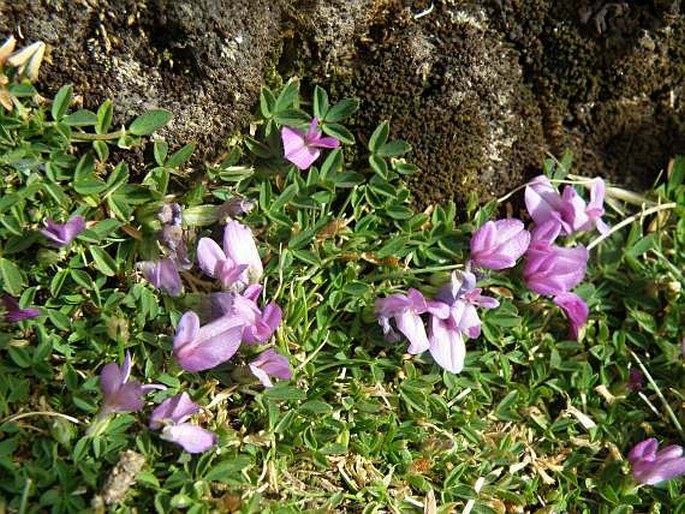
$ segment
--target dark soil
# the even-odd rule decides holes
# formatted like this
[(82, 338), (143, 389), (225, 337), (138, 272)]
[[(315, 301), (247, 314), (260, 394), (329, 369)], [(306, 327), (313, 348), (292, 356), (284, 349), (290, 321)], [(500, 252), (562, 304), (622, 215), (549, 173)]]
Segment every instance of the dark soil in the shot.
[(73, 83), (75, 92), (83, 96), (83, 104), (91, 109), (107, 98), (113, 99), (119, 124), (128, 121), (147, 108), (162, 107), (173, 111), (174, 119), (162, 134), (177, 145), (196, 140), (199, 157), (218, 153), (228, 135), (243, 129), (250, 119), (263, 79), (265, 67), (278, 42), (279, 10), (272, 2), (254, 2), (247, 0), (196, 0), (185, 2), (175, 0), (47, 1), (0, 2), (0, 34), (21, 34), (26, 42), (42, 40), (48, 44), (50, 53), (41, 69), (40, 82), (46, 95), (53, 94), (64, 83)]

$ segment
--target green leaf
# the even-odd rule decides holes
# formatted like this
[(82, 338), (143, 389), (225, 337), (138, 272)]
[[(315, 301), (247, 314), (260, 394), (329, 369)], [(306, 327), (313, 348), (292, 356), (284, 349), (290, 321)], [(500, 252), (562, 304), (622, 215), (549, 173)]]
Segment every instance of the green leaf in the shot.
[(5, 258), (0, 258), (0, 278), (2, 278), (3, 284), (3, 289), (10, 294), (14, 296), (19, 296), (21, 292), (24, 280), (24, 278), (20, 269), (15, 263)]
[(298, 184), (291, 184), (286, 187), (276, 200), (275, 199), (269, 209), (272, 212), (281, 212), (288, 203), (294, 198), (297, 193), (299, 189)]
[(389, 179), (388, 178), (388, 169), (387, 162), (381, 157), (375, 154), (371, 154), (369, 157), (369, 163), (371, 167), (374, 171), (376, 173), (385, 180)]
[(333, 174), (338, 172), (342, 168), (343, 162), (343, 156), (341, 148), (336, 148), (329, 153), (323, 163), (320, 170), (319, 179), (320, 181), (324, 181), (329, 174)]
[(107, 160), (109, 156), (109, 148), (107, 144), (103, 141), (93, 141), (93, 147), (96, 153), (99, 161), (103, 162)]
[(64, 117), (62, 121), (66, 124), (70, 126), (75, 126), (79, 127), (86, 126), (93, 126), (97, 124), (97, 118), (96, 114), (88, 110), (82, 109), (75, 112)]
[(191, 156), (194, 151), (195, 145), (192, 143), (188, 143), (180, 149), (171, 155), (164, 165), (165, 167), (172, 168), (177, 168), (188, 160)]
[(327, 111), (325, 118), (323, 118), (326, 123), (335, 123), (346, 119), (359, 109), (360, 103), (358, 99), (348, 98), (343, 98)]
[(324, 120), (325, 117), (329, 109), (329, 101), (327, 92), (322, 88), (320, 86), (316, 85), (314, 89), (313, 98), (313, 104), (314, 116), (319, 120)]
[(408, 237), (396, 237), (389, 240), (375, 255), (380, 259), (392, 256), (400, 257), (406, 255), (406, 249), (408, 241)]
[(274, 96), (270, 89), (266, 87), (262, 87), (260, 94), (260, 112), (264, 118), (271, 118), (276, 101)]
[(386, 144), (389, 133), (389, 122), (386, 120), (381, 123), (374, 131), (369, 140), (368, 146), (370, 151), (375, 154), (379, 151), (382, 146)]
[(334, 137), (343, 143), (348, 144), (354, 144), (354, 137), (352, 133), (346, 128), (342, 125), (335, 123), (327, 123), (321, 126), (323, 132), (328, 135)]
[(266, 159), (272, 158), (276, 156), (270, 147), (267, 146), (263, 143), (249, 136), (244, 139), (245, 144), (249, 151), (258, 157)]
[(164, 166), (165, 161), (168, 153), (168, 144), (164, 140), (158, 139), (153, 142), (153, 153), (156, 163), (160, 166)]
[(93, 173), (94, 167), (94, 160), (91, 154), (86, 154), (81, 159), (78, 164), (74, 173), (74, 181), (73, 185), (75, 191), (82, 195), (89, 195), (101, 193), (107, 189), (105, 182), (94, 177)]
[(93, 245), (89, 248), (97, 269), (106, 276), (112, 276), (116, 275), (118, 268), (116, 263), (112, 257), (104, 250), (97, 246)]
[(294, 104), (299, 94), (300, 83), (298, 79), (293, 78), (288, 81), (276, 100), (274, 108), (274, 113), (279, 113), (288, 109)]
[(72, 85), (64, 85), (58, 91), (53, 101), (51, 109), (52, 118), (57, 121), (62, 120), (69, 107), (72, 97)]
[(229, 458), (215, 465), (205, 474), (204, 479), (211, 482), (230, 482), (235, 480), (235, 475), (249, 469), (253, 466), (253, 459), (245, 455), (238, 455), (232, 458)]
[(287, 109), (278, 113), (273, 117), (278, 124), (293, 127), (305, 125), (308, 126), (311, 121), (311, 117), (305, 112), (299, 109)]
[(97, 112), (97, 117), (96, 132), (99, 134), (103, 134), (107, 132), (110, 128), (112, 123), (113, 115), (113, 106), (111, 100), (107, 99), (102, 103)]
[(153, 109), (155, 110), (150, 110), (137, 117), (131, 124), (128, 129), (131, 134), (139, 136), (149, 135), (166, 125), (172, 119), (172, 113), (163, 109)]
[(384, 144), (375, 152), (377, 156), (384, 157), (397, 157), (411, 151), (411, 146), (404, 141), (400, 140), (395, 140)]
[(267, 397), (274, 400), (290, 400), (288, 401), (302, 400), (306, 399), (306, 393), (302, 390), (285, 382), (281, 382), (274, 385), (274, 387), (268, 389), (263, 393)]
[(336, 173), (333, 173), (326, 178), (331, 181), (335, 187), (342, 188), (352, 188), (360, 184), (364, 183), (366, 179), (364, 175), (356, 172), (340, 172)]

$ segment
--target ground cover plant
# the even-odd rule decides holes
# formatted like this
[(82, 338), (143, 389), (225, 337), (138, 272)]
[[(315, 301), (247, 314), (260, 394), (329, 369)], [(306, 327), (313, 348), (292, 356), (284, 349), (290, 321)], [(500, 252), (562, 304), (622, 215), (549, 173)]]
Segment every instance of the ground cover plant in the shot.
[[(78, 108), (77, 92), (65, 85), (53, 99), (43, 99), (26, 79), (31, 68), (5, 65), (0, 126), (0, 280), (4, 312), (0, 340), (0, 507), (9, 512), (153, 511), (224, 512), (635, 512), (681, 510), (683, 461), (683, 441), (682, 257), (685, 160), (676, 157), (655, 189), (641, 196), (573, 175), (571, 155), (543, 163), (544, 174), (516, 192), (530, 215), (522, 221), (502, 216), (508, 199), (481, 206), (474, 196), (464, 207), (449, 203), (416, 213), (402, 178), (413, 172), (409, 145), (389, 138), (388, 122), (356, 140), (343, 124), (360, 107), (356, 99), (330, 99), (321, 87), (304, 96), (296, 79), (262, 93), (250, 132), (231, 141), (217, 162), (190, 166), (194, 144), (172, 149), (153, 134), (174, 116), (163, 109), (147, 111), (120, 128), (112, 125), (115, 106), (107, 101), (94, 112)], [(148, 154), (147, 168), (130, 167), (126, 155), (142, 147)]]

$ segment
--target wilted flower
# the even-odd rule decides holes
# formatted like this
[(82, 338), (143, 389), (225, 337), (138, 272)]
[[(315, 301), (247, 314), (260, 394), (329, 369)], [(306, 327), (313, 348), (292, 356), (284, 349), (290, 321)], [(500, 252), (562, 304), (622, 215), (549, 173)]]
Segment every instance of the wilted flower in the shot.
[(393, 319), (397, 330), (405, 336), (410, 344), (407, 352), (411, 354), (420, 354), (429, 348), (427, 333), (421, 315), (427, 312), (434, 314), (441, 318), (446, 318), (450, 309), (445, 303), (426, 300), (419, 290), (409, 288), (407, 295), (399, 294), (393, 294), (386, 298), (376, 300), (375, 311), (387, 340), (395, 341), (400, 340), (389, 320)]
[[(42, 62), (46, 47), (45, 42), (39, 41), (14, 52), (5, 59), (6, 64), (17, 69), (18, 73), (33, 81), (37, 79), (39, 69)], [(11, 47), (15, 46), (12, 42)]]
[(261, 382), (264, 386), (268, 388), (273, 386), (270, 376), (289, 381), (292, 377), (292, 371), (290, 367), (288, 359), (271, 348), (260, 353), (256, 359), (249, 363), (249, 367), (252, 372)]
[(183, 218), (183, 214), (182, 207), (176, 202), (171, 204), (164, 204), (159, 210), (157, 215), (162, 225), (158, 235), (160, 242), (167, 251), (168, 257), (181, 269), (189, 269), (192, 265), (189, 259), (186, 244), (183, 235), (183, 228), (182, 224)]
[(592, 185), (590, 203), (586, 205), (585, 201), (579, 196), (573, 187), (566, 185), (561, 196), (553, 186), (547, 177), (541, 175), (532, 180), (525, 189), (525, 203), (529, 213), (538, 226), (550, 221), (555, 221), (561, 228), (563, 236), (578, 231), (590, 230), (595, 225), (602, 234), (607, 231), (609, 227), (600, 219), (604, 212), (603, 204), (605, 191), (604, 181), (600, 178), (596, 178)]
[(529, 288), (538, 294), (547, 295), (558, 295), (568, 292), (581, 282), (584, 276), (589, 255), (587, 249), (581, 246), (573, 248), (565, 248), (553, 245), (544, 240), (536, 241), (534, 234), (533, 241), (526, 253), (523, 275)]
[(637, 444), (629, 453), (628, 458), (631, 463), (633, 478), (641, 484), (653, 485), (676, 477), (685, 474), (685, 457), (683, 457), (683, 447), (676, 445), (670, 445), (657, 452), (658, 446), (658, 441), (654, 438), (650, 438)]
[(577, 340), (580, 333), (580, 329), (586, 324), (589, 314), (589, 309), (584, 300), (574, 293), (568, 292), (556, 295), (553, 299), (553, 302), (564, 310), (569, 321), (570, 334), (572, 338)]
[(110, 363), (104, 366), (100, 374), (100, 385), (103, 395), (103, 406), (100, 414), (106, 414), (118, 412), (131, 412), (139, 410), (145, 405), (141, 397), (152, 390), (159, 389), (165, 389), (165, 386), (156, 384), (141, 385), (137, 380), (129, 380), (131, 368), (131, 359), (128, 350), (121, 368), (115, 363)]
[(471, 260), (475, 266), (495, 270), (501, 270), (515, 266), (518, 259), (524, 254), (530, 243), (530, 234), (524, 227), (523, 222), (517, 219), (505, 219), (496, 221), (488, 221), (473, 234), (470, 243)]
[(644, 378), (642, 372), (637, 368), (631, 368), (629, 375), (628, 382), (626, 386), (630, 391), (636, 392), (642, 389), (644, 382)]
[(251, 212), (257, 204), (257, 200), (238, 197), (232, 197), (219, 207), (220, 218), (231, 218)]
[(296, 165), (299, 169), (304, 170), (310, 167), (313, 162), (317, 160), (321, 152), (320, 148), (327, 148), (332, 149), (336, 148), (341, 144), (338, 140), (332, 137), (322, 137), (322, 133), (318, 128), (318, 121), (315, 117), (311, 122), (307, 132), (287, 127), (282, 127), (281, 132), (285, 159)]
[(75, 239), (85, 228), (85, 220), (80, 214), (72, 217), (69, 221), (63, 224), (59, 224), (48, 218), (46, 221), (46, 229), (40, 229), (40, 231), (54, 246), (61, 247), (67, 245)]
[(9, 295), (4, 294), (0, 300), (4, 309), (4, 321), (10, 323), (15, 323), (27, 319), (33, 318), (41, 315), (40, 311), (34, 308), (20, 308), (18, 301)]
[(190, 417), (199, 411), (199, 406), (191, 400), (188, 394), (184, 392), (166, 400), (156, 407), (150, 417), (149, 426), (152, 430), (162, 429), (162, 438), (179, 445), (186, 451), (190, 453), (200, 453), (211, 449), (216, 443), (217, 438), (213, 432), (187, 422)]
[(226, 226), (223, 239), (223, 249), (213, 240), (209, 238), (203, 238), (199, 241), (197, 251), (198, 266), (208, 275), (219, 280), (227, 290), (233, 286), (240, 290), (244, 289), (247, 285), (257, 283), (263, 274), (263, 268), (254, 238), (250, 229), (233, 219)]
[(201, 327), (198, 315), (194, 311), (189, 311), (184, 314), (179, 322), (174, 339), (174, 353), (181, 367), (185, 370), (194, 372), (210, 369), (230, 359), (237, 351), (241, 342), (245, 320), (236, 315), (225, 315)]
[(183, 290), (183, 287), (180, 275), (175, 262), (170, 258), (166, 258), (158, 261), (144, 261), (137, 264), (144, 276), (153, 286), (166, 292), (172, 296), (179, 296)]

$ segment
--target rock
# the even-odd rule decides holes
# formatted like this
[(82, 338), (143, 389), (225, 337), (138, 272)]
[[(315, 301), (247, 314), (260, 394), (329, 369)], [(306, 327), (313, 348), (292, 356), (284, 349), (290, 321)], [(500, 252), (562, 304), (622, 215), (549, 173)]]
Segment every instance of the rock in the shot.
[(149, 107), (168, 108), (175, 116), (163, 133), (175, 146), (196, 140), (198, 152), (211, 155), (219, 152), (228, 133), (243, 129), (249, 120), (263, 82), (264, 70), (270, 64), (271, 53), (277, 45), (280, 11), (272, 2), (254, 2), (246, 0), (211, 0), (85, 1), (43, 2), (9, 2), (0, 4), (0, 34), (18, 36), (20, 32), (26, 42), (42, 40), (49, 45), (50, 53), (41, 71), (41, 85), (46, 94), (53, 94), (63, 83), (73, 83), (75, 93), (83, 96), (84, 106), (92, 108), (107, 98), (114, 100), (116, 121), (123, 124)]

